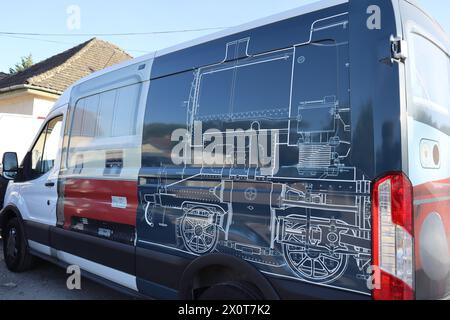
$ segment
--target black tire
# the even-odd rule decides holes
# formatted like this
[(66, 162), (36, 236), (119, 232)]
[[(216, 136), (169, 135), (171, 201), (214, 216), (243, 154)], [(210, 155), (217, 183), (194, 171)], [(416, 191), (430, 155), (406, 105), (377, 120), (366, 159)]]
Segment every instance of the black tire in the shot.
[(260, 294), (258, 289), (249, 283), (233, 281), (233, 282), (220, 283), (212, 286), (204, 290), (197, 298), (197, 300), (204, 300), (209, 301), (214, 300), (251, 301), (264, 300), (263, 296)]
[(7, 267), (10, 271), (18, 273), (26, 271), (32, 268), (35, 258), (30, 254), (24, 232), (23, 227), (20, 222), (17, 218), (11, 218), (7, 223), (5, 228), (2, 233), (3, 233), (3, 247), (4, 259)]

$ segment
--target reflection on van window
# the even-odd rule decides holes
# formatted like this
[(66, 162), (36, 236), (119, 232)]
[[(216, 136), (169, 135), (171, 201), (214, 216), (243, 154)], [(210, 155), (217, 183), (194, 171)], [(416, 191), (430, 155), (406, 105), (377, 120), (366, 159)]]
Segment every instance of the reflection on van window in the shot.
[(34, 175), (39, 175), (41, 172), (41, 162), (42, 156), (44, 149), (45, 144), (46, 132), (47, 128), (45, 128), (39, 137), (31, 153), (32, 153), (32, 170)]
[(171, 141), (171, 136), (174, 130), (182, 128), (187, 128), (187, 111), (190, 93), (194, 77), (194, 73), (190, 71), (158, 79), (151, 82), (145, 117), (143, 147), (143, 162), (147, 167), (158, 166), (165, 164), (172, 164), (171, 156), (173, 148), (178, 142)]
[(136, 125), (138, 106), (140, 96), (141, 84), (136, 84), (89, 97), (79, 100), (74, 111), (71, 134), (71, 138), (90, 138), (89, 140), (100, 138), (108, 138), (115, 137), (132, 136), (136, 135)]
[(50, 121), (45, 128), (41, 134), (37, 142), (32, 151), (32, 172), (35, 177), (41, 176), (48, 172), (54, 167), (58, 151), (62, 127), (62, 117), (58, 117)]
[[(105, 153), (101, 151), (106, 148), (110, 149), (112, 144), (119, 145), (119, 150), (126, 149), (130, 141), (136, 141), (137, 137), (137, 119), (139, 107), (139, 100), (141, 95), (142, 83), (136, 84), (105, 92), (81, 99), (77, 103), (72, 115), (72, 123), (71, 127), (68, 131), (68, 143), (69, 147), (66, 164), (67, 168), (72, 169), (74, 173), (80, 174), (85, 169), (103, 169), (111, 164), (111, 159), (105, 158)], [(131, 153), (127, 155), (130, 164), (135, 160), (135, 155)]]
[(411, 80), (412, 96), (412, 115), (416, 120), (429, 125), (450, 135), (450, 60), (446, 53), (430, 41), (421, 36), (416, 34), (412, 34)]
[(106, 138), (111, 136), (114, 117), (114, 107), (117, 94), (116, 90), (103, 93), (99, 102), (98, 116), (97, 123), (96, 132), (96, 136), (100, 138)]

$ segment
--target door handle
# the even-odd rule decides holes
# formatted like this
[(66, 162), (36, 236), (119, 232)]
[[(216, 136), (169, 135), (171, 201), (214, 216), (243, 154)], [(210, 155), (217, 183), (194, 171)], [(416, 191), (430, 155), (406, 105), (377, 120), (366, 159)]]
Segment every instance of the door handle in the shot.
[(54, 187), (55, 185), (55, 183), (53, 182), (47, 182), (45, 185), (45, 187)]

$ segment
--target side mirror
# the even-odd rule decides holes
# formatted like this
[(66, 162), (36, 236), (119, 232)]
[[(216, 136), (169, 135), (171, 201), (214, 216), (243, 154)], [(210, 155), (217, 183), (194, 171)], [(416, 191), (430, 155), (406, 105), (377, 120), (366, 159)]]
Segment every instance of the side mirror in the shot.
[(2, 174), (4, 178), (9, 179), (9, 180), (14, 179), (17, 174), (18, 170), (18, 161), (17, 154), (14, 152), (7, 152), (3, 154), (2, 166), (3, 170)]

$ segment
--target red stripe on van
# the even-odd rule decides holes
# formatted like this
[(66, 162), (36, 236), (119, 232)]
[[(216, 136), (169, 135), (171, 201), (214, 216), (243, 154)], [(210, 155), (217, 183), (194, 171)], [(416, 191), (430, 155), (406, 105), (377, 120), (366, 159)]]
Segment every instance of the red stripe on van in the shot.
[(420, 185), (414, 187), (414, 197), (415, 201), (434, 198), (439, 198), (446, 197), (450, 196), (450, 178), (448, 179), (440, 180), (438, 181), (428, 182), (424, 184)]
[(419, 244), (422, 225), (428, 216), (433, 213), (438, 213), (442, 219), (450, 249), (450, 215), (448, 214), (450, 211), (450, 178), (438, 181), (430, 182), (414, 187), (414, 198), (415, 206), (414, 204), (415, 222), (415, 248), (417, 268), (421, 270), (422, 266), (420, 252), (420, 242)]
[[(138, 189), (136, 181), (123, 181), (69, 178), (65, 181), (64, 190), (64, 206), (65, 228), (69, 228), (73, 217), (77, 217), (93, 219), (101, 221), (118, 223), (127, 225), (136, 226), (136, 217), (138, 201)], [(126, 198), (126, 208), (117, 208), (113, 207), (112, 198), (117, 197)]]

